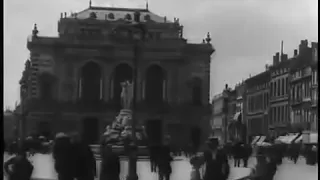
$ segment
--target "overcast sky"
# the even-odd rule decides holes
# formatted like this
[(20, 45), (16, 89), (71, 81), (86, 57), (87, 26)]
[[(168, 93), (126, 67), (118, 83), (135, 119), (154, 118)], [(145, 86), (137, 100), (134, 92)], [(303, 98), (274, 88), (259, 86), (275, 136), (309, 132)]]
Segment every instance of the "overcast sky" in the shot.
[[(184, 35), (191, 42), (201, 42), (208, 31), (212, 36), (212, 43), (216, 49), (216, 53), (212, 57), (211, 95), (213, 95), (221, 92), (227, 82), (231, 87), (243, 79), (248, 78), (249, 74), (253, 75), (263, 71), (266, 63), (271, 63), (273, 54), (280, 50), (280, 44), (282, 39), (284, 42), (284, 52), (289, 54), (290, 58), (293, 54), (293, 49), (298, 47), (300, 40), (307, 39), (310, 41), (318, 41), (318, 0), (196, 0), (149, 0), (149, 8), (152, 12), (164, 16), (171, 20), (175, 17), (180, 18), (180, 23), (184, 24)], [(4, 21), (5, 25), (4, 32), (5, 45), (4, 52), (4, 105), (13, 107), (15, 102), (19, 99), (19, 89), (18, 82), (22, 74), (25, 60), (29, 58), (29, 53), (26, 47), (27, 36), (31, 34), (34, 23), (38, 23), (39, 35), (57, 36), (57, 23), (60, 17), (60, 12), (76, 12), (87, 8), (90, 0), (5, 0), (4, 15)], [(145, 0), (93, 0), (93, 6), (107, 6), (141, 8), (145, 7)]]

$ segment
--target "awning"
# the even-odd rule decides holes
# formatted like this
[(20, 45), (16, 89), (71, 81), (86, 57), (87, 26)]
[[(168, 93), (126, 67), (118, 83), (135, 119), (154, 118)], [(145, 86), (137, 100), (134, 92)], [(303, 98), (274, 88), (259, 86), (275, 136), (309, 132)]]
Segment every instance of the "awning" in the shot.
[(251, 145), (254, 145), (257, 141), (258, 143), (258, 141), (260, 138), (260, 136), (255, 136), (251, 143)]
[(261, 136), (257, 142), (258, 143), (260, 144), (264, 142), (266, 138), (266, 136)]
[(293, 141), (294, 140), (300, 135), (298, 134), (288, 134), (290, 135), (286, 136), (287, 137), (283, 139), (283, 143), (287, 144), (291, 144)]
[(303, 140), (303, 136), (301, 135), (295, 139), (293, 143), (299, 143)]
[(318, 142), (318, 133), (311, 133), (310, 136), (310, 143), (312, 143), (317, 144)]
[(234, 116), (233, 120), (238, 121), (239, 118), (241, 114), (241, 112), (237, 112)]

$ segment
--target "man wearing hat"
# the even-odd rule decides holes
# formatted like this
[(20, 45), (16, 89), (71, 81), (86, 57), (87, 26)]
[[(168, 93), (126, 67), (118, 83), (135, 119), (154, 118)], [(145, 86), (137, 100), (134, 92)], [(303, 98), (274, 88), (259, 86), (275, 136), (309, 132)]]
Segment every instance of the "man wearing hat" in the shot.
[(203, 180), (224, 180), (228, 179), (230, 169), (227, 156), (222, 150), (218, 148), (219, 146), (219, 141), (218, 139), (214, 137), (210, 137), (206, 142), (208, 148), (209, 149), (204, 152), (204, 166), (205, 170), (204, 171)]

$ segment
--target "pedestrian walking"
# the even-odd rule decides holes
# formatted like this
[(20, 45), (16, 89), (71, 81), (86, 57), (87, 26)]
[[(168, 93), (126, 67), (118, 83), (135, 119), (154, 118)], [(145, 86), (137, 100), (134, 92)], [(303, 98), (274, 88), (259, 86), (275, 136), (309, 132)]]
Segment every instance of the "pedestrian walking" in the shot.
[(74, 177), (78, 180), (94, 180), (94, 177), (96, 177), (96, 163), (94, 155), (89, 145), (82, 141), (80, 135), (77, 133), (73, 133), (71, 137), (71, 141), (72, 151), (74, 153), (75, 159), (74, 157), (75, 163), (75, 172)]
[(159, 173), (159, 180), (170, 180), (170, 176), (172, 172), (171, 161), (172, 163), (173, 159), (170, 153), (170, 147), (167, 145), (163, 145), (161, 148), (158, 161)]
[(203, 160), (204, 165), (203, 180), (227, 180), (229, 176), (230, 171), (230, 167), (228, 162), (228, 158), (226, 154), (218, 148), (219, 146), (219, 140), (216, 138), (211, 138), (207, 140), (207, 143), (209, 150), (205, 151), (203, 156), (204, 162)]
[(8, 180), (30, 180), (34, 168), (30, 161), (27, 158), (26, 152), (22, 150), (20, 150), (17, 156), (13, 157), (4, 163), (4, 171), (8, 176)]
[(101, 147), (101, 155), (102, 159), (100, 175), (100, 180), (119, 180), (120, 172), (120, 160), (119, 155), (112, 151), (112, 146), (108, 144), (102, 144)]
[(56, 136), (54, 143), (53, 150), (53, 157), (55, 161), (54, 167), (58, 175), (58, 180), (73, 180), (73, 178), (75, 170), (75, 157), (73, 151), (72, 153), (72, 148), (71, 144), (70, 137), (68, 136), (64, 133), (58, 133)]

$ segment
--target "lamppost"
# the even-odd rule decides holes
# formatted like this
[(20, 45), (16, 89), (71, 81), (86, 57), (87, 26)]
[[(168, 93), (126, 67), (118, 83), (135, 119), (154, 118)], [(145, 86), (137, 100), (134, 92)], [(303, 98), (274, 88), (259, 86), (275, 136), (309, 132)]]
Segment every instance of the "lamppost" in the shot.
[(21, 116), (22, 117), (18, 118), (19, 124), (18, 122), (19, 126), (18, 128), (20, 141), (17, 143), (19, 143), (19, 147), (22, 148), (25, 134), (24, 130), (25, 122), (25, 106), (24, 108), (26, 94), (27, 92), (27, 83), (25, 81), (21, 81), (23, 82), (20, 82), (20, 96), (21, 100), (20, 105)]
[(146, 34), (146, 29), (144, 25), (145, 24), (140, 23), (140, 13), (141, 12), (137, 11), (134, 14), (134, 23), (132, 24), (119, 26), (115, 31), (120, 30), (122, 29), (130, 32), (132, 36), (133, 40), (134, 49), (133, 50), (134, 53), (133, 58), (133, 69), (132, 80), (133, 88), (132, 111), (132, 118), (131, 122), (132, 130), (132, 144), (129, 145), (130, 152), (129, 157), (129, 170), (127, 178), (127, 180), (138, 180), (137, 169), (137, 154), (136, 152), (138, 149), (136, 141), (136, 121), (135, 114), (136, 106), (137, 84), (138, 61), (141, 49), (140, 47), (140, 43), (144, 41), (144, 38)]

